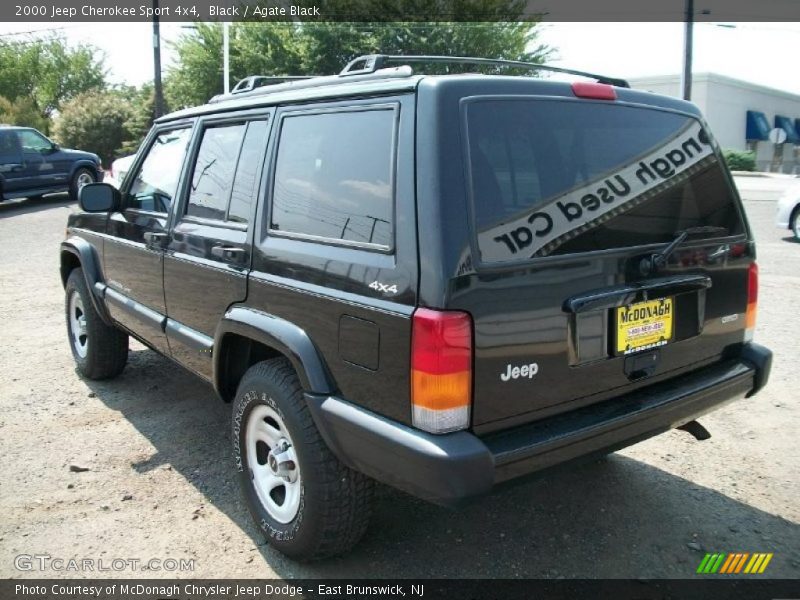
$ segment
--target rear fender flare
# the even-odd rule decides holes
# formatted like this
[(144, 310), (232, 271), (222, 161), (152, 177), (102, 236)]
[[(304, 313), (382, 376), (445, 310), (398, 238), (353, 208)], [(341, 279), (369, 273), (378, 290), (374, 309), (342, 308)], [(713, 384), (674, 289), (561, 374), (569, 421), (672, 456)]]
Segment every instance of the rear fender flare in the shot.
[(218, 394), (223, 398), (224, 357), (223, 346), (226, 334), (235, 334), (247, 338), (271, 348), (287, 357), (295, 369), (304, 391), (313, 393), (326, 394), (334, 393), (336, 386), (321, 354), (306, 332), (295, 324), (274, 315), (241, 306), (233, 306), (227, 311), (217, 327), (214, 340), (213, 363), (213, 385)]

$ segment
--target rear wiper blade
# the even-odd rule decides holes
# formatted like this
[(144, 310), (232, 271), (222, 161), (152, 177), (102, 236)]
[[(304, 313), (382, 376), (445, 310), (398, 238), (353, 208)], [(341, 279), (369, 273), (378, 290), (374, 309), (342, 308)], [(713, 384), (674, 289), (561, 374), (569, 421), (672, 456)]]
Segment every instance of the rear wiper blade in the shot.
[(690, 228), (680, 231), (675, 239), (665, 248), (660, 252), (652, 254), (650, 257), (642, 259), (640, 269), (643, 275), (647, 275), (666, 266), (669, 258), (681, 244), (682, 244), (690, 237), (711, 235), (712, 234), (728, 234), (728, 228), (713, 226), (699, 226)]

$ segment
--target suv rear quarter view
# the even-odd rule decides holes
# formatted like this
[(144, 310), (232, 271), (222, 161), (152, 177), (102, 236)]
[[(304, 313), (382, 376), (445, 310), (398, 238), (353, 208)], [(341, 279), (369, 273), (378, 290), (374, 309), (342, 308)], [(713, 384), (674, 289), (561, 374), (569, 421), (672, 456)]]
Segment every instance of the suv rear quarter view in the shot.
[[(375, 480), (439, 504), (454, 505), (489, 491), (496, 483), (582, 457), (612, 451), (679, 426), (701, 439), (708, 435), (695, 419), (723, 403), (755, 394), (767, 381), (772, 353), (752, 342), (757, 296), (755, 248), (736, 189), (700, 113), (689, 103), (628, 89), (618, 80), (566, 83), (533, 78), (475, 74), (428, 76), (411, 71), (419, 57), (368, 56), (355, 60), (338, 76), (282, 83), (215, 98), (210, 104), (162, 117), (144, 143), (119, 191), (101, 183), (81, 190), (81, 212), (71, 215), (61, 253), (68, 332), (79, 372), (90, 378), (112, 378), (124, 369), (130, 335), (210, 382), (223, 400), (232, 403), (233, 460), (249, 509), (273, 546), (292, 557), (308, 561), (344, 552), (357, 542), (367, 526)], [(426, 57), (431, 61), (503, 65), (503, 61)]]

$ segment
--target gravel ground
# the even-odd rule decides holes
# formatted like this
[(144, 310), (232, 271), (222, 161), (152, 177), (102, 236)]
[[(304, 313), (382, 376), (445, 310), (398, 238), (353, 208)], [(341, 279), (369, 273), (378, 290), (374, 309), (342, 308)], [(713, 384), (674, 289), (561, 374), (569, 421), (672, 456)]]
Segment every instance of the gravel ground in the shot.
[(775, 552), (767, 574), (776, 577), (800, 577), (800, 454), (796, 326), (800, 281), (800, 246), (773, 226), (775, 193), (758, 193), (758, 184), (747, 180), (746, 207), (759, 243), (761, 286), (757, 340), (777, 352), (770, 385), (754, 398), (733, 404), (701, 420), (713, 437), (700, 443), (684, 432), (669, 432), (605, 459), (510, 485), (464, 509), (453, 511), (432, 506), (390, 489), (381, 488), (373, 521), (364, 541), (348, 556), (314, 565), (296, 565), (265, 545), (239, 498), (230, 457), (229, 408), (216, 399), (210, 387), (138, 343), (132, 343), (129, 365), (118, 380), (100, 383), (83, 381), (76, 375), (65, 335), (62, 289), (58, 273), (58, 247), (72, 205), (62, 196), (0, 204), (2, 302), (0, 311), (0, 577), (90, 577), (97, 572), (19, 571), (14, 558), (21, 554), (101, 561), (107, 569), (113, 559), (194, 559), (194, 570), (177, 573), (126, 568), (103, 576), (145, 577), (178, 576), (189, 577), (691, 577), (705, 551)]

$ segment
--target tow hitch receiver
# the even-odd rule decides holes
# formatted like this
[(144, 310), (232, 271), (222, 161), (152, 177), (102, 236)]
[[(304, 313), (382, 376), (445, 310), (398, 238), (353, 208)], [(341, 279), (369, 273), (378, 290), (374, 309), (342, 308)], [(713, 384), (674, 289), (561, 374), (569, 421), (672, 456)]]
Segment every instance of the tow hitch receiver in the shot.
[(710, 432), (697, 421), (693, 420), (677, 428), (678, 429), (689, 433), (695, 437), (699, 441), (708, 440), (711, 436)]

